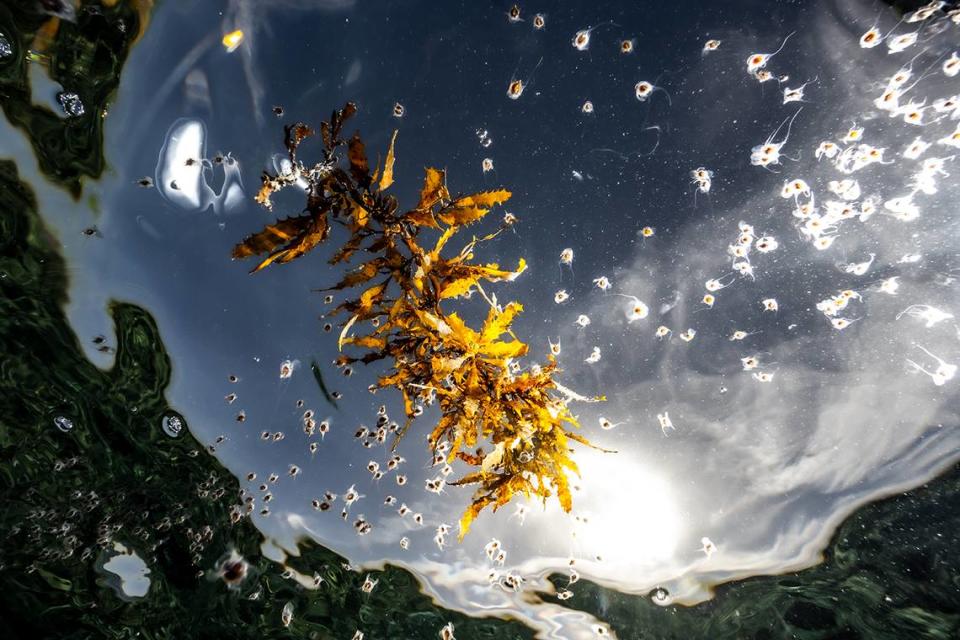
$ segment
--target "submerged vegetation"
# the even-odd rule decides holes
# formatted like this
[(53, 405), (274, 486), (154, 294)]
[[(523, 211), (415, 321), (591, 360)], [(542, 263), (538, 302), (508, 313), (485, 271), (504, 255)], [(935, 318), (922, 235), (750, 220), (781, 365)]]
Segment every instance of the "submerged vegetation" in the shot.
[[(391, 365), (370, 391), (393, 386), (402, 394), (407, 421), (398, 439), (427, 405), (437, 402), (442, 415), (427, 439), (436, 460), (461, 461), (476, 469), (449, 484), (478, 486), (460, 521), (461, 540), (478, 514), (488, 506), (496, 510), (517, 494), (546, 500), (555, 495), (566, 512), (573, 506), (567, 473), (579, 471), (571, 456), (570, 440), (588, 445), (587, 439), (571, 430), (579, 425), (567, 406), (572, 399), (589, 400), (566, 389), (556, 381), (557, 361), (551, 353), (544, 364), (523, 369), (518, 362), (530, 349), (510, 329), (522, 306), (517, 302), (501, 305), (484, 291), (481, 282), (513, 281), (527, 266), (522, 258), (514, 271), (473, 261), (475, 249), (513, 223), (508, 213), (499, 231), (471, 239), (457, 254), (443, 255), (442, 250), (461, 230), (485, 217), (493, 206), (504, 203), (512, 194), (504, 189), (452, 197), (443, 170), (428, 167), (417, 206), (402, 213), (396, 197), (385, 192), (393, 183), (395, 132), (383, 165), (372, 172), (359, 133), (346, 140), (342, 136), (343, 125), (358, 109), (350, 102), (319, 127), (324, 147), (322, 160), (310, 168), (297, 157), (298, 146), (315, 132), (302, 122), (286, 127), (286, 141), (290, 165), (276, 175), (265, 173), (256, 201), (272, 210), (272, 195), (288, 186), (306, 183), (307, 202), (304, 215), (282, 219), (247, 238), (233, 249), (234, 259), (268, 254), (252, 271), (300, 258), (328, 238), (333, 220), (343, 226), (350, 236), (329, 261), (336, 266), (362, 251), (375, 256), (352, 270), (329, 291), (366, 287), (358, 297), (344, 301), (327, 315), (347, 314), (338, 343), (367, 350), (362, 356), (340, 355), (338, 366), (387, 360)], [(470, 328), (456, 312), (448, 312), (443, 305), (448, 300), (471, 297), (475, 291), (490, 305), (485, 322), (479, 329)], [(423, 229), (440, 233), (432, 247), (424, 246)], [(350, 335), (362, 322), (373, 329), (366, 335)], [(346, 169), (336, 152), (346, 147)]]
[[(147, 26), (152, 0), (84, 2), (76, 9), (71, 2), (50, 1), (5, 2), (0, 5), (0, 31), (10, 47), (10, 55), (0, 55), (0, 106), (11, 125), (25, 132), (36, 155), (41, 171), (79, 198), (82, 177), (98, 178), (106, 167), (103, 152), (103, 129), (113, 95), (119, 84), (120, 73), (134, 43)], [(50, 77), (62, 90), (57, 96), (61, 109), (59, 113), (47, 106), (33, 102), (29, 68), (36, 65), (44, 67)]]
[[(154, 320), (146, 310), (131, 304), (113, 303), (109, 309), (117, 337), (84, 337), (114, 355), (113, 367), (102, 371), (87, 359), (61, 308), (67, 297), (66, 264), (36, 210), (36, 200), (11, 161), (2, 160), (0, 164), (0, 347), (4, 357), (0, 381), (0, 529), (4, 542), (0, 557), (0, 635), (5, 638), (83, 639), (148, 637), (160, 640), (210, 637), (343, 639), (361, 631), (370, 639), (435, 637), (444, 624), (455, 623), (459, 637), (529, 639), (534, 633), (520, 622), (468, 616), (436, 606), (408, 571), (393, 566), (362, 574), (343, 557), (312, 542), (300, 543), (297, 556), (278, 563), (262, 554), (263, 536), (237, 504), (241, 484), (189, 431), (187, 419), (169, 407), (165, 396), (173, 368)], [(142, 560), (146, 585), (139, 594), (110, 566), (113, 558)], [(367, 574), (377, 578), (377, 588), (368, 594), (361, 589)]]

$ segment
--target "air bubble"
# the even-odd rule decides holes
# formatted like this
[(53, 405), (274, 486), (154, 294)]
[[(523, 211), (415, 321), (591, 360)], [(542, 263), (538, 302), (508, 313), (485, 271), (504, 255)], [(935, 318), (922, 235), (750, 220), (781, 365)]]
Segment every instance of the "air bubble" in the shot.
[(10, 42), (4, 34), (0, 31), (0, 59), (9, 57), (13, 55), (13, 48)]
[(661, 605), (666, 605), (669, 601), (670, 595), (668, 591), (662, 587), (658, 587), (652, 592), (651, 597), (654, 603)]
[(58, 416), (54, 418), (54, 424), (63, 432), (70, 432), (74, 427), (73, 421), (68, 418), (64, 416)]
[(79, 117), (84, 115), (85, 111), (84, 105), (77, 94), (72, 92), (61, 92), (57, 94), (57, 98), (63, 110), (68, 116), (75, 117)]
[(183, 423), (181, 418), (175, 415), (168, 415), (163, 418), (162, 423), (162, 428), (167, 435), (175, 438), (179, 436), (183, 428)]

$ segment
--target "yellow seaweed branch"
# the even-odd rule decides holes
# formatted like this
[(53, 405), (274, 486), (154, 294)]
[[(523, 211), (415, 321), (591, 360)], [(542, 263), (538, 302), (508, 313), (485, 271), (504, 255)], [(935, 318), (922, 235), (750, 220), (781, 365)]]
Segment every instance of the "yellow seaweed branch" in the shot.
[[(436, 403), (442, 415), (427, 439), (433, 455), (463, 462), (472, 469), (450, 485), (477, 485), (471, 501), (460, 520), (460, 540), (484, 508), (498, 509), (517, 495), (545, 500), (555, 496), (566, 512), (573, 506), (567, 473), (579, 474), (572, 456), (571, 441), (593, 446), (574, 430), (579, 426), (567, 404), (572, 400), (598, 400), (603, 398), (584, 398), (558, 384), (556, 358), (524, 368), (519, 362), (530, 350), (510, 329), (523, 307), (516, 302), (498, 306), (481, 288), (481, 282), (513, 281), (527, 267), (522, 258), (515, 269), (473, 262), (477, 243), (494, 237), (498, 232), (472, 239), (458, 254), (445, 255), (443, 249), (464, 227), (481, 221), (493, 207), (507, 201), (512, 193), (503, 189), (453, 197), (447, 188), (445, 171), (429, 167), (415, 208), (402, 212), (395, 196), (385, 193), (393, 183), (395, 131), (383, 167), (371, 171), (359, 132), (346, 141), (342, 137), (343, 123), (357, 111), (351, 102), (320, 125), (325, 159), (310, 167), (297, 159), (297, 148), (315, 131), (301, 122), (286, 128), (286, 144), (290, 160), (289, 171), (276, 175), (265, 173), (257, 201), (270, 209), (272, 195), (290, 185), (307, 183), (307, 204), (303, 215), (277, 221), (243, 240), (233, 249), (233, 258), (267, 255), (252, 271), (301, 257), (328, 238), (331, 218), (344, 226), (350, 236), (329, 262), (348, 262), (359, 250), (374, 257), (348, 272), (331, 290), (363, 288), (357, 297), (345, 300), (329, 314), (345, 313), (338, 347), (366, 351), (361, 355), (341, 354), (338, 365), (384, 360), (390, 365), (378, 378), (376, 388), (394, 387), (402, 394), (407, 422), (396, 438), (402, 437), (424, 405)], [(468, 297), (476, 290), (490, 303), (487, 317), (479, 329), (470, 328), (457, 313), (444, 308), (451, 299)], [(435, 229), (440, 235), (431, 247), (423, 244), (422, 230)], [(345, 167), (336, 153), (343, 146), (347, 151)], [(362, 327), (371, 327), (368, 334), (349, 334)]]

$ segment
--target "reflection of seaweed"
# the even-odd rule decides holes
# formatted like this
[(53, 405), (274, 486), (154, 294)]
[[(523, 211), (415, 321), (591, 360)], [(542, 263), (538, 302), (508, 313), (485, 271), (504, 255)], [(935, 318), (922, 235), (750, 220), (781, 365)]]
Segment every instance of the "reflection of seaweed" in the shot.
[(321, 369), (316, 361), (311, 361), (311, 368), (314, 378), (327, 402), (337, 408), (337, 403), (335, 398), (333, 398), (324, 381)]
[[(502, 307), (486, 296), (480, 282), (511, 281), (526, 268), (523, 259), (515, 271), (503, 270), (496, 264), (473, 264), (474, 249), (497, 234), (473, 239), (453, 257), (443, 256), (441, 250), (463, 227), (481, 220), (493, 206), (510, 198), (510, 191), (501, 190), (452, 197), (447, 188), (444, 171), (428, 168), (416, 208), (400, 213), (397, 198), (384, 192), (393, 184), (394, 134), (382, 169), (371, 171), (359, 133), (346, 141), (340, 136), (344, 122), (357, 111), (351, 102), (320, 125), (325, 159), (311, 168), (297, 159), (297, 148), (313, 131), (301, 122), (285, 129), (290, 163), (289, 172), (264, 175), (257, 201), (271, 209), (271, 195), (303, 180), (308, 184), (306, 214), (278, 221), (235, 246), (234, 258), (268, 254), (253, 271), (274, 263), (286, 263), (307, 253), (328, 238), (331, 218), (348, 229), (350, 236), (329, 262), (343, 263), (362, 250), (374, 255), (329, 289), (338, 290), (366, 286), (360, 297), (343, 302), (329, 314), (348, 313), (339, 342), (368, 350), (361, 357), (340, 356), (338, 365), (389, 360), (392, 367), (380, 376), (376, 387), (395, 387), (402, 393), (407, 421), (401, 436), (424, 405), (437, 401), (442, 415), (428, 439), (434, 454), (444, 454), (448, 462), (458, 459), (478, 469), (451, 484), (479, 484), (460, 522), (460, 537), (466, 534), (473, 519), (487, 506), (497, 509), (517, 494), (544, 499), (555, 495), (566, 512), (572, 508), (567, 473), (578, 471), (570, 455), (570, 440), (590, 444), (569, 428), (578, 426), (567, 405), (576, 396), (553, 380), (558, 367), (552, 354), (546, 363), (522, 372), (516, 360), (527, 354), (528, 346), (516, 338), (510, 326), (523, 307), (515, 302)], [(482, 329), (473, 330), (455, 313), (446, 313), (441, 302), (470, 295), (477, 290), (490, 304)], [(423, 248), (420, 232), (425, 228), (442, 230), (433, 249)], [(368, 320), (374, 329), (368, 335), (348, 336), (350, 329)], [(348, 169), (341, 168), (336, 152), (346, 146)], [(489, 441), (492, 449), (475, 448), (483, 439)]]
[[(344, 558), (313, 544), (300, 545), (300, 556), (288, 561), (301, 572), (324, 579), (319, 589), (305, 589), (284, 575), (285, 567), (260, 555), (261, 535), (246, 517), (230, 524), (240, 485), (183, 427), (176, 438), (163, 433), (163, 418), (182, 418), (168, 408), (163, 396), (172, 372), (155, 323), (143, 309), (115, 302), (110, 309), (116, 328), (116, 360), (112, 369), (103, 372), (86, 360), (60, 308), (66, 297), (65, 265), (35, 211), (35, 200), (10, 161), (0, 161), (0, 398), (0, 604), (0, 635), (4, 638), (126, 638), (143, 635), (160, 640), (215, 637), (250, 639), (291, 637), (350, 638), (359, 627), (371, 638), (432, 638), (447, 621), (454, 621), (461, 637), (531, 638), (532, 632), (517, 622), (472, 618), (438, 608), (418, 590), (414, 577), (394, 566), (377, 573), (378, 588), (368, 596), (359, 590), (364, 576), (346, 568)], [(105, 585), (96, 567), (114, 540), (134, 550), (149, 565), (151, 585), (147, 597), (126, 603)], [(254, 565), (237, 590), (206, 578), (219, 557), (233, 547)], [(281, 625), (281, 610), (290, 601), (296, 614), (288, 629)]]
[[(5, 59), (0, 58), (0, 105), (11, 124), (25, 130), (36, 154), (41, 170), (51, 178), (67, 186), (76, 197), (80, 194), (82, 176), (99, 177), (104, 167), (102, 148), (103, 122), (111, 95), (118, 85), (121, 69), (134, 41), (144, 27), (152, 2), (148, 0), (127, 0), (121, 2), (85, 3), (76, 13), (75, 21), (62, 20), (44, 13), (40, 1), (0, 3), (0, 32), (6, 34), (14, 50), (12, 55)], [(83, 113), (65, 118), (45, 106), (33, 104), (29, 79), (28, 64), (46, 63), (51, 78), (69, 92), (76, 93), (83, 106)]]

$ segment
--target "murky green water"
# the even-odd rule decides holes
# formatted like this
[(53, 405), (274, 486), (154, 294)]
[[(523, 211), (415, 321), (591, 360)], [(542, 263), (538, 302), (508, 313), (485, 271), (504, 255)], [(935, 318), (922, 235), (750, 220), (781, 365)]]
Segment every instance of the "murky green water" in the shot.
[[(353, 422), (372, 413), (357, 396), (370, 381), (344, 382), (326, 364), (336, 349), (316, 318), (320, 305), (310, 287), (336, 279), (316, 263), (252, 278), (229, 260), (229, 246), (263, 223), (264, 215), (250, 201), (259, 167), (282, 149), (274, 102), (300, 118), (318, 119), (347, 98), (359, 98), (367, 140), (384, 141), (395, 124), (392, 103), (405, 102), (398, 154), (398, 182), (414, 182), (422, 164), (448, 162), (452, 181), (484, 189), (509, 181), (531, 222), (494, 250), (505, 262), (527, 254), (534, 275), (516, 286), (536, 319), (522, 329), (541, 343), (562, 331), (551, 298), (562, 285), (585, 297), (570, 276), (589, 266), (625, 281), (675, 277), (666, 264), (699, 278), (690, 258), (702, 245), (658, 247), (658, 268), (626, 254), (656, 247), (623, 239), (649, 222), (661, 237), (710, 237), (714, 217), (737, 223), (724, 198), (762, 208), (745, 182), (722, 182), (747, 164), (713, 156), (718, 182), (708, 209), (683, 193), (684, 220), (626, 204), (636, 197), (672, 199), (670, 166), (686, 180), (697, 116), (699, 86), (715, 86), (708, 72), (687, 70), (683, 84), (657, 78), (649, 57), (638, 68), (674, 93), (640, 119), (621, 106), (607, 106), (609, 115), (566, 130), (556, 124), (572, 117), (554, 104), (571, 83), (616, 80), (621, 72), (598, 51), (602, 32), (642, 24), (636, 8), (613, 7), (603, 16), (588, 5), (544, 8), (553, 49), (508, 30), (507, 5), (361, 9), (350, 2), (264, 7), (242, 2), (199, 8), (173, 3), (84, 3), (56, 20), (38, 2), (16, 0), (0, 7), (0, 98), (5, 116), (0, 159), (0, 463), (2, 469), (0, 630), (9, 638), (191, 637), (434, 638), (451, 622), (458, 638), (576, 638), (611, 632), (621, 638), (953, 638), (960, 634), (960, 469), (956, 465), (956, 379), (929, 393), (902, 382), (902, 361), (860, 359), (777, 325), (764, 325), (764, 353), (795, 354), (818, 377), (855, 390), (841, 402), (806, 380), (767, 399), (709, 360), (666, 359), (634, 385), (632, 366), (659, 356), (627, 357), (638, 341), (607, 318), (596, 320), (610, 369), (598, 374), (570, 361), (578, 386), (620, 397), (603, 411), (639, 414), (638, 404), (669, 402), (679, 429), (701, 427), (709, 437), (645, 435), (609, 441), (624, 452), (615, 462), (586, 462), (584, 503), (609, 529), (585, 532), (574, 598), (557, 600), (569, 581), (562, 521), (533, 512), (522, 527), (502, 513), (446, 553), (384, 512), (369, 543), (343, 532), (336, 514), (311, 514), (309, 498), (356, 483), (375, 505), (384, 490), (362, 475), (370, 453), (352, 442)], [(223, 209), (197, 213), (134, 182), (155, 172), (162, 145), (181, 117), (204, 122), (207, 134), (242, 166), (208, 190)], [(721, 11), (691, 3), (683, 11), (651, 13), (664, 27), (641, 26), (667, 58), (680, 41), (722, 30), (725, 47), (739, 27), (775, 46), (789, 28), (767, 35), (752, 2)], [(915, 229), (933, 266), (904, 276), (948, 310), (955, 302), (956, 242), (937, 228), (956, 230), (947, 198)], [(831, 33), (835, 21), (858, 37), (879, 11), (892, 28), (891, 9), (856, 6), (856, 29), (836, 6), (823, 2), (807, 14), (784, 2), (769, 19)], [(505, 540), (530, 586), (519, 595), (490, 592), (484, 566), (475, 561), (491, 534)], [(264, 445), (258, 435), (299, 421), (298, 398), (332, 417), (334, 429), (315, 461), (298, 432)], [(773, 127), (738, 93), (727, 106), (750, 113), (751, 125), (712, 138), (718, 149), (760, 143)], [(561, 64), (572, 31), (609, 19), (616, 25), (598, 28), (583, 76)], [(513, 66), (543, 78), (530, 84), (529, 112), (506, 112), (504, 91)], [(295, 460), (306, 477), (279, 480), (269, 516), (245, 514), (245, 499), (266, 507), (257, 485)], [(842, 407), (883, 422), (872, 401), (910, 438), (861, 432)], [(813, 430), (808, 448), (791, 446), (806, 433), (805, 412), (836, 419), (836, 442)], [(725, 426), (759, 414), (772, 426), (760, 435), (708, 427), (712, 406)], [(464, 505), (456, 493), (438, 506), (405, 498), (436, 522), (455, 518)], [(662, 154), (647, 162), (622, 155), (647, 142), (646, 126), (660, 126)], [(574, 269), (556, 276), (553, 233), (577, 248)], [(313, 23), (384, 35), (385, 43), (317, 35)], [(227, 59), (219, 41), (229, 27), (244, 27), (248, 46)], [(701, 565), (697, 543), (707, 525), (719, 546), (714, 565)], [(729, 326), (691, 314), (702, 335), (722, 346)], [(772, 270), (779, 300), (790, 300), (805, 281)], [(344, 401), (332, 407), (306, 365), (313, 360)], [(956, 30), (924, 33), (930, 48), (957, 46)], [(302, 362), (290, 384), (277, 383), (276, 368), (284, 357)], [(586, 83), (570, 104), (590, 97), (603, 115), (603, 87)], [(816, 97), (822, 110), (846, 102), (836, 85)], [(564, 198), (577, 207), (553, 220), (537, 216), (538, 206), (562, 212)], [(940, 470), (939, 477), (917, 489), (850, 511), (864, 503), (917, 485)], [(401, 83), (386, 76), (393, 58), (412, 74)], [(599, 206), (620, 211), (600, 223), (583, 212)], [(588, 352), (592, 343), (566, 334), (563, 347)], [(896, 339), (863, 334), (881, 355)], [(766, 465), (765, 437), (787, 453)], [(498, 176), (480, 174), (480, 158), (494, 156)], [(410, 554), (400, 554), (395, 540), (405, 533), (415, 539)], [(417, 440), (401, 453), (426, 467)], [(312, 46), (335, 58), (318, 72)], [(476, 142), (475, 128), (491, 130), (494, 146)], [(728, 505), (736, 486), (755, 501)], [(589, 491), (606, 464), (615, 477)], [(230, 184), (242, 189), (242, 205), (227, 200)], [(955, 180), (943, 180), (940, 199), (956, 193)], [(722, 404), (720, 385), (744, 408)], [(655, 385), (686, 377), (670, 394)], [(444, 46), (452, 40), (466, 51), (461, 60)], [(860, 66), (842, 63), (832, 68), (856, 75)], [(674, 292), (665, 288), (650, 299), (669, 302)], [(410, 468), (411, 484), (421, 485), (423, 472)]]

